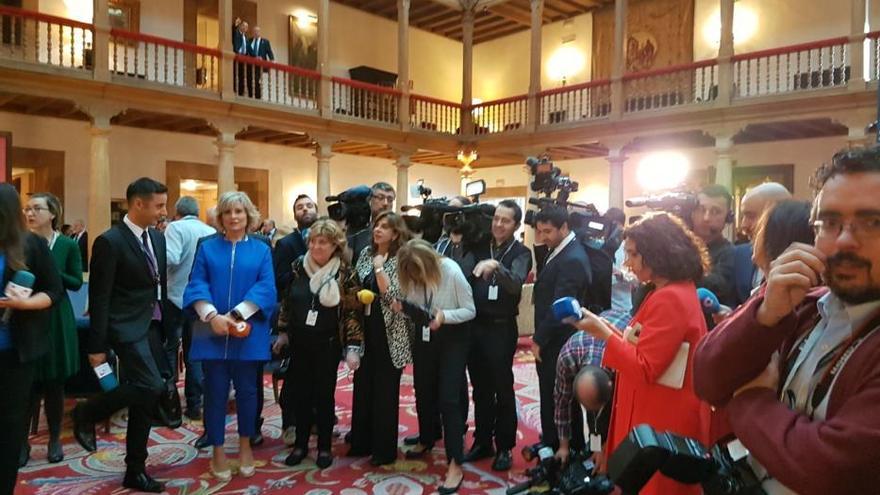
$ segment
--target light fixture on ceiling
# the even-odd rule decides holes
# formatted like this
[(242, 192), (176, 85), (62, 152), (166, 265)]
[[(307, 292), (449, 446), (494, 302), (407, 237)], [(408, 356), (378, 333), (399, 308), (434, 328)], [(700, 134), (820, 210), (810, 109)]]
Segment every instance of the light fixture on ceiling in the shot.
[(475, 170), (471, 166), (471, 164), (478, 159), (478, 154), (476, 150), (472, 149), (467, 150), (461, 149), (458, 153), (456, 157), (459, 162), (463, 165), (459, 172), (463, 178), (468, 178), (474, 174)]

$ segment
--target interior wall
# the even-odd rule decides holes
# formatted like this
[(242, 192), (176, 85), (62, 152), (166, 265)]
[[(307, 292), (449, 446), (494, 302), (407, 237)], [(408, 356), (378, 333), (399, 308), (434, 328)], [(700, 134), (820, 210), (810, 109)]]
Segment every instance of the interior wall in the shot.
[[(141, 176), (148, 176), (164, 182), (166, 178), (166, 164), (167, 160), (200, 163), (217, 163), (217, 151), (214, 138), (208, 137), (114, 126), (110, 135), (111, 183), (111, 198), (123, 198), (127, 184)], [(88, 126), (85, 122), (23, 115), (0, 112), (0, 130), (12, 132), (15, 146), (61, 151), (65, 153), (64, 193), (67, 212), (70, 218), (87, 217), (90, 140)], [(299, 193), (316, 194), (317, 164), (311, 150), (240, 141), (235, 148), (236, 166), (269, 171), (269, 217), (285, 225), (293, 224), (292, 203)], [(331, 160), (331, 192), (336, 193), (352, 186), (384, 181), (396, 186), (397, 171), (390, 160), (337, 154)], [(460, 184), (457, 169), (417, 164), (409, 169), (410, 182), (422, 177), (431, 186), (436, 196), (458, 195)], [(150, 143), (149, 151), (143, 151), (143, 143)]]

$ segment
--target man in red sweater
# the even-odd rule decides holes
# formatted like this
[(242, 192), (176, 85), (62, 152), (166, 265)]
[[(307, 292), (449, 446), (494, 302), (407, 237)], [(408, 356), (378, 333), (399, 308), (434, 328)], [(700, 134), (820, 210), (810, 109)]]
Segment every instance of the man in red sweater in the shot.
[(694, 371), (696, 394), (713, 405), (726, 406), (733, 431), (750, 453), (749, 461), (768, 494), (877, 493), (880, 483), (880, 269), (880, 147), (842, 151), (816, 173), (818, 189), (814, 210), (815, 246), (794, 244), (773, 263), (763, 291), (703, 339), (696, 351)]

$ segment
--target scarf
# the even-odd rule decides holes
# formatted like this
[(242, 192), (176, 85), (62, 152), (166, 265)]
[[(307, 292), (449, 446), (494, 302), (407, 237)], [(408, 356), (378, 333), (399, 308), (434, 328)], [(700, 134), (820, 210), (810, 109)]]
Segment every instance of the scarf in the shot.
[(322, 267), (318, 266), (311, 257), (308, 251), (304, 257), (303, 267), (310, 279), (309, 284), (312, 294), (318, 295), (320, 304), (325, 307), (336, 307), (340, 302), (340, 291), (338, 282), (336, 279), (341, 262), (338, 256), (332, 257), (327, 264)]

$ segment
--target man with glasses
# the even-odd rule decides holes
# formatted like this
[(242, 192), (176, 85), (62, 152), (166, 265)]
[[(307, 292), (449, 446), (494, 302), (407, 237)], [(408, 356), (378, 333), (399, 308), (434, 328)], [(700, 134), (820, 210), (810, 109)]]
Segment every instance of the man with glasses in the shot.
[(794, 244), (773, 263), (764, 289), (702, 341), (695, 354), (694, 372), (696, 393), (713, 405), (726, 405), (733, 431), (749, 453), (749, 461), (767, 494), (875, 493), (880, 480), (877, 449), (880, 444), (880, 201), (880, 147), (840, 152), (816, 174), (818, 193), (814, 206), (815, 246)]
[(368, 201), (371, 209), (371, 217), (369, 225), (364, 229), (348, 237), (348, 244), (352, 248), (353, 258), (352, 256), (353, 264), (357, 260), (361, 252), (365, 247), (370, 245), (372, 237), (372, 224), (374, 219), (381, 213), (392, 210), (396, 196), (394, 188), (389, 184), (385, 182), (377, 182), (371, 188), (370, 196)]

